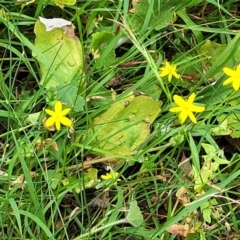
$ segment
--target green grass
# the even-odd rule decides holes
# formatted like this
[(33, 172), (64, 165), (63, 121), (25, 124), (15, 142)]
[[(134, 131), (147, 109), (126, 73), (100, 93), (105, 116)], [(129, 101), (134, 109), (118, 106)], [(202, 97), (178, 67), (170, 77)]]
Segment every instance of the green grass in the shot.
[[(233, 69), (240, 64), (240, 53), (239, 12), (238, 1), (191, 0), (187, 1), (151, 1), (143, 0), (137, 1), (77, 0), (75, 4), (61, 8), (52, 1), (0, 1), (0, 141), (0, 239), (129, 239), (203, 239), (239, 239), (239, 178), (240, 172), (239, 135), (239, 91), (234, 91), (231, 85), (222, 85), (228, 77), (223, 71), (223, 66)], [(36, 42), (36, 22), (39, 16), (46, 18), (62, 18), (72, 22), (77, 40), (68, 44), (76, 44), (74, 63), (70, 62), (73, 52), (64, 50), (63, 40), (67, 30), (58, 29), (62, 33), (61, 45), (52, 44), (45, 33), (45, 50)], [(172, 97), (177, 94), (185, 99), (192, 93), (196, 93), (195, 103), (205, 107), (205, 111), (196, 114), (197, 124), (192, 123), (189, 118), (181, 125), (177, 114), (168, 110), (176, 105)], [(63, 126), (60, 131), (51, 131), (43, 125), (48, 116), (43, 108), (53, 109), (56, 100), (61, 100), (64, 108), (71, 107), (71, 112), (66, 116), (73, 120), (73, 129)], [(159, 68), (163, 67), (164, 59), (176, 65), (181, 79), (173, 78), (169, 83), (166, 76), (161, 78)], [(101, 176), (112, 171), (119, 172), (117, 179), (102, 180)], [(154, 103), (158, 104), (160, 112), (152, 121), (151, 117), (157, 111), (153, 108)], [(48, 88), (55, 80), (59, 85), (55, 88)], [(70, 70), (79, 63), (80, 68), (75, 71)], [(101, 122), (104, 113), (109, 115)], [(143, 137), (148, 128), (150, 133)], [(135, 142), (137, 147), (131, 148)]]

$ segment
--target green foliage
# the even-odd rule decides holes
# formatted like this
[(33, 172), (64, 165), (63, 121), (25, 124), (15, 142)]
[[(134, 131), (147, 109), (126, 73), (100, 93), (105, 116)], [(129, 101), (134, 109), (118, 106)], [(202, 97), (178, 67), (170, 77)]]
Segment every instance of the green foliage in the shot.
[(89, 129), (88, 135), (88, 139), (95, 139), (91, 142), (91, 146), (97, 146), (112, 153), (122, 155), (129, 155), (133, 153), (140, 145), (145, 142), (150, 134), (150, 126), (159, 114), (160, 112), (161, 103), (147, 96), (143, 95), (136, 96), (132, 93), (127, 96), (111, 104), (106, 112), (94, 119), (93, 123), (94, 127)]
[[(39, 61), (41, 74), (41, 83), (44, 87), (49, 88), (59, 86), (63, 86), (70, 83), (77, 77), (81, 76), (82, 69), (83, 63), (83, 57), (81, 45), (79, 39), (75, 36), (73, 26), (67, 26), (60, 28), (55, 28), (48, 32), (44, 24), (38, 20), (35, 25), (34, 29), (35, 35), (36, 33), (35, 45), (39, 52), (33, 52), (33, 56)], [(79, 80), (74, 83), (77, 85), (79, 84)], [(49, 62), (44, 62), (46, 58)]]
[[(100, 0), (96, 1), (54, 0), (2, 1), (0, 5), (1, 34), (0, 39), (0, 137), (0, 188), (0, 239), (111, 239), (115, 240), (122, 239), (239, 239), (240, 212), (237, 207), (239, 196), (240, 157), (239, 152), (239, 103), (240, 91), (222, 83), (233, 74), (237, 85), (239, 77), (235, 70), (240, 62), (240, 39), (237, 1), (190, 0), (182, 1), (146, 0), (118, 1)], [(185, 99), (195, 92), (195, 106), (204, 106), (206, 111), (195, 115), (197, 123), (189, 121), (179, 124), (177, 113), (168, 111), (174, 106), (173, 94)], [(57, 131), (45, 124), (47, 116), (44, 109), (54, 109), (56, 101), (62, 101), (63, 109), (72, 108), (67, 116), (74, 125)], [(174, 78), (169, 83), (168, 76), (159, 77), (165, 60), (176, 66), (180, 79)], [(180, 99), (181, 113), (189, 113), (188, 107)], [(109, 173), (118, 172), (116, 179), (112, 179)], [(230, 76), (223, 70), (224, 66), (230, 68)], [(63, 112), (60, 108), (59, 115)]]
[(126, 218), (129, 224), (130, 223), (132, 226), (137, 227), (142, 226), (144, 223), (143, 215), (142, 214), (139, 207), (138, 208), (137, 201), (135, 200), (133, 200), (130, 204), (129, 210), (127, 214)]
[(91, 46), (91, 51), (96, 62), (96, 63), (95, 67), (99, 69), (103, 67), (106, 68), (110, 67), (112, 64), (116, 59), (115, 51), (116, 50), (112, 49), (109, 51), (108, 45), (114, 38), (114, 34), (111, 32), (104, 31), (100, 32), (97, 32), (93, 34), (92, 35), (93, 40)]

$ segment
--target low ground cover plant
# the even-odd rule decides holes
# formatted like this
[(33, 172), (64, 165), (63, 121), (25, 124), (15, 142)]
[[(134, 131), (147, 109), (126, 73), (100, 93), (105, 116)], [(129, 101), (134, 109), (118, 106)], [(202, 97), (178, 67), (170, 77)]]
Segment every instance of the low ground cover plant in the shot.
[(0, 1), (0, 80), (1, 84), (0, 91), (0, 148), (1, 152), (0, 171), (0, 239), (147, 239), (239, 239), (239, 146), (240, 132), (239, 128), (240, 62), (239, 6), (237, 1), (188, 0), (182, 1), (139, 0), (135, 1), (46, 0), (18, 1)]

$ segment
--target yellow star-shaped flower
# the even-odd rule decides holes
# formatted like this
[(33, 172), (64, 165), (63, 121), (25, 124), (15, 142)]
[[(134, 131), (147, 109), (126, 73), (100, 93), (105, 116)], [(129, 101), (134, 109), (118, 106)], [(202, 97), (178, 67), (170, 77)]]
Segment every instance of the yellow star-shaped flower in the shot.
[(110, 173), (106, 173), (106, 175), (101, 175), (101, 178), (105, 180), (111, 179), (115, 179), (118, 178), (119, 174), (118, 172), (114, 172), (113, 169)]
[(160, 71), (160, 77), (163, 77), (168, 76), (168, 81), (170, 82), (172, 78), (172, 76), (176, 77), (178, 80), (180, 77), (179, 73), (178, 75), (176, 69), (176, 65), (171, 64), (167, 61), (164, 61), (164, 67), (161, 67), (160, 69), (161, 73)]
[(224, 66), (223, 71), (226, 75), (231, 76), (223, 82), (223, 85), (226, 85), (232, 83), (232, 85), (235, 91), (239, 90), (240, 86), (240, 63), (236, 68), (235, 70), (229, 69), (231, 68), (225, 67)]
[(169, 109), (170, 112), (179, 112), (179, 120), (181, 124), (183, 124), (187, 118), (188, 116), (192, 122), (197, 123), (196, 117), (194, 116), (193, 112), (203, 112), (205, 109), (205, 107), (199, 106), (194, 105), (193, 103), (196, 95), (194, 94), (196, 93), (192, 93), (187, 100), (184, 100), (181, 96), (175, 95), (173, 97), (174, 102), (178, 105), (178, 107), (174, 107)]
[(55, 104), (55, 111), (49, 110), (50, 109), (45, 109), (45, 112), (51, 116), (51, 117), (48, 118), (45, 123), (44, 123), (46, 127), (50, 127), (54, 125), (55, 124), (57, 130), (59, 131), (61, 127), (61, 123), (62, 124), (66, 126), (71, 127), (72, 126), (72, 122), (69, 118), (65, 117), (70, 111), (72, 109), (68, 108), (67, 108), (63, 110), (62, 109), (62, 105), (61, 101), (57, 101)]

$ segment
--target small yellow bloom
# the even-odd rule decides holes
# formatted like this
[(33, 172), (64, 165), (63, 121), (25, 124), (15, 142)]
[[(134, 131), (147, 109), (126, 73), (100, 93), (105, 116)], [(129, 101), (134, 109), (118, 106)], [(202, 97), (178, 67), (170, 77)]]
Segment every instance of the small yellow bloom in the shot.
[(63, 110), (62, 109), (62, 105), (61, 101), (57, 101), (55, 104), (55, 111), (49, 110), (50, 109), (45, 109), (45, 112), (51, 116), (46, 120), (45, 125), (47, 127), (53, 126), (55, 122), (56, 129), (59, 131), (61, 127), (61, 123), (62, 124), (66, 126), (71, 127), (72, 126), (72, 122), (69, 118), (65, 117), (70, 111), (72, 109), (68, 108), (67, 108)]
[(119, 173), (117, 172), (111, 171), (110, 173), (106, 173), (106, 175), (101, 175), (101, 178), (105, 180), (112, 179), (117, 179), (119, 175)]
[(170, 82), (172, 78), (172, 76), (176, 77), (178, 79), (181, 77), (179, 76), (181, 75), (177, 74), (176, 69), (176, 65), (171, 64), (167, 61), (164, 61), (164, 67), (162, 67), (160, 68), (161, 72), (160, 73), (160, 77), (164, 77), (168, 75), (168, 81)]
[(194, 112), (203, 112), (205, 109), (205, 107), (197, 106), (193, 104), (196, 95), (194, 94), (196, 93), (192, 93), (187, 100), (184, 100), (181, 96), (175, 95), (173, 97), (174, 101), (178, 106), (179, 107), (174, 107), (169, 109), (170, 112), (179, 112), (179, 120), (182, 125), (188, 117), (190, 118), (192, 122), (196, 123), (197, 121), (193, 113)]
[(226, 85), (232, 83), (232, 85), (235, 91), (239, 90), (240, 86), (240, 63), (236, 68), (236, 70), (233, 70), (227, 67), (225, 67), (224, 66), (223, 71), (226, 75), (231, 76), (223, 82), (223, 85)]

